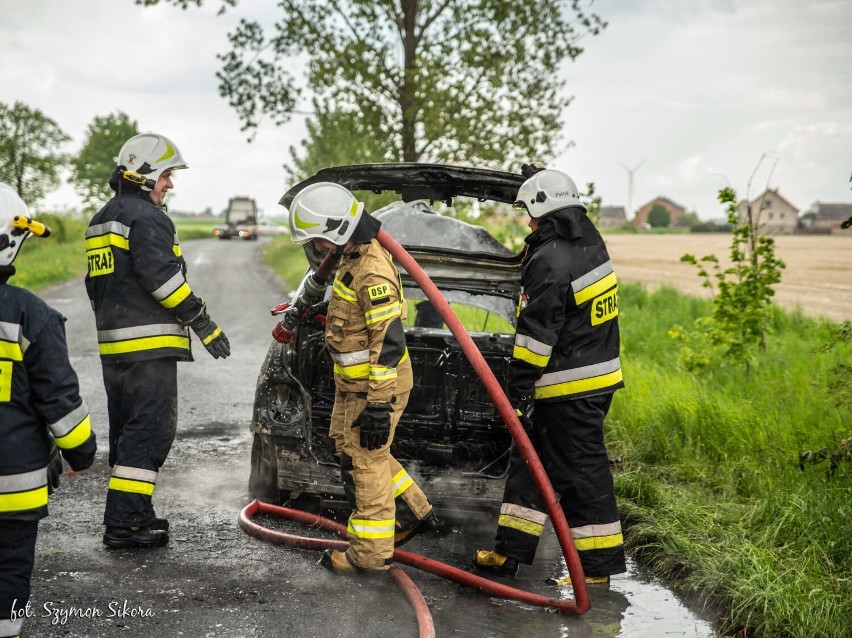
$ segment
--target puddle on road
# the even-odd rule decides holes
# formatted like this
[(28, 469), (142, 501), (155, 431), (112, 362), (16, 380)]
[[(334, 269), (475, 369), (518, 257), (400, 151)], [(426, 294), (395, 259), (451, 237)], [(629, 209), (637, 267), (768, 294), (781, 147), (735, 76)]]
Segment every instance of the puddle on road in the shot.
[[(581, 617), (574, 617), (495, 598), (485, 599), (481, 594), (453, 585), (435, 584), (433, 578), (426, 582), (417, 574), (412, 577), (423, 590), (438, 627), (453, 627), (453, 635), (486, 637), (521, 636), (557, 636), (561, 638), (712, 638), (718, 635), (712, 623), (700, 617), (686, 606), (667, 588), (628, 560), (628, 572), (613, 578), (609, 588), (589, 587), (593, 608)], [(553, 529), (547, 526), (534, 565), (522, 567), (513, 584), (519, 588), (545, 595), (573, 599), (572, 588), (545, 585), (547, 577), (568, 575)], [(489, 547), (493, 537), (493, 530), (478, 530), (461, 533), (457, 531), (443, 539), (424, 539), (410, 549), (461, 567), (465, 566), (477, 547)]]

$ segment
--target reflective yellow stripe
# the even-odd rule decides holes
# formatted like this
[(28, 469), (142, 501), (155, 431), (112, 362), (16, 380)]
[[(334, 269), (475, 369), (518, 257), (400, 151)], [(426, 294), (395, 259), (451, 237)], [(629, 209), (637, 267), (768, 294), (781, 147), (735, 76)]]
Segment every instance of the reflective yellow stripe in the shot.
[(0, 361), (0, 403), (9, 402), (11, 401), (11, 389), (12, 383), (13, 363), (10, 361)]
[(0, 494), (0, 512), (9, 512), (29, 510), (38, 508), (47, 505), (48, 501), (48, 491), (46, 485), (35, 489), (16, 493)]
[(335, 279), (333, 283), (333, 290), (342, 298), (347, 301), (356, 302), (357, 298), (356, 294), (354, 290), (345, 286), (339, 279)]
[(155, 484), (116, 477), (111, 477), (109, 483), (109, 489), (116, 491), (135, 493), (149, 496), (153, 494), (155, 488)]
[(534, 394), (534, 399), (543, 399), (581, 393), (594, 390), (603, 389), (614, 385), (622, 381), (623, 377), (621, 369), (610, 373), (595, 377), (565, 382), (536, 388)]
[(172, 293), (159, 302), (164, 308), (172, 308), (176, 306), (189, 296), (191, 294), (191, 290), (187, 283), (185, 282)]
[(537, 354), (526, 348), (516, 345), (513, 347), (513, 358), (529, 363), (537, 367), (544, 368), (549, 361), (551, 355), (543, 355)]
[(365, 313), (365, 321), (368, 326), (395, 317), (400, 316), (401, 312), (400, 306), (397, 302), (390, 305), (377, 308)]
[(501, 514), (498, 519), (498, 526), (501, 526), (518, 530), (524, 533), (535, 536), (541, 536), (543, 529), (543, 525), (510, 515)]
[(623, 544), (623, 536), (620, 532), (612, 535), (574, 539), (575, 544), (577, 551), (586, 551), (596, 549), (605, 549), (619, 546)]
[(163, 348), (175, 348), (189, 350), (189, 338), (178, 336), (157, 336), (110, 343), (99, 343), (99, 351), (101, 355), (113, 355), (139, 351), (152, 350)]
[(205, 346), (207, 345), (213, 340), (220, 335), (222, 331), (220, 327), (217, 327), (215, 331), (209, 335), (209, 336), (202, 340), (202, 342)]
[(393, 497), (396, 498), (406, 491), (413, 483), (413, 479), (408, 474), (405, 469), (401, 469), (392, 479), (393, 489)]
[(19, 343), (15, 343), (3, 341), (0, 341), (0, 358), (9, 359), (13, 361), (22, 361), (23, 353)]
[(575, 293), (575, 303), (579, 305), (597, 296), (616, 285), (617, 281), (615, 273), (612, 272), (595, 283), (590, 285)]
[(345, 378), (354, 379), (368, 377), (370, 372), (370, 364), (366, 363), (349, 366), (341, 366), (335, 363), (334, 366), (334, 372)]
[(87, 415), (73, 430), (63, 437), (54, 439), (57, 446), (61, 449), (72, 449), (86, 442), (91, 434), (91, 425), (89, 415)]
[(386, 538), (393, 538), (395, 534), (395, 520), (378, 520), (354, 519), (350, 518), (347, 528), (347, 532), (351, 535), (358, 538), (371, 538), (375, 539)]
[(359, 203), (356, 199), (352, 204), (350, 208), (349, 215), (350, 217), (354, 217), (356, 216)]
[(85, 248), (87, 251), (92, 249), (105, 247), (110, 245), (129, 250), (129, 240), (119, 234), (109, 233), (104, 235), (88, 238), (85, 241)]
[(173, 253), (178, 257), (182, 256), (182, 252), (181, 248), (179, 244), (174, 244), (173, 247)]
[(390, 368), (379, 366), (374, 367), (372, 365), (369, 370), (369, 380), (388, 380), (397, 378), (397, 372), (396, 368)]

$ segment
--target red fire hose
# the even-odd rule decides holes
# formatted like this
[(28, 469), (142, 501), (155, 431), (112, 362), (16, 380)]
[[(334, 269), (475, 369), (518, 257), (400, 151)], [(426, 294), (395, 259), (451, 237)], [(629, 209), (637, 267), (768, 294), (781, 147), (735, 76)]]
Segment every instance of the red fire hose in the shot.
[(552, 523), (566, 562), (574, 591), (575, 601), (560, 601), (559, 610), (583, 615), (591, 606), (583, 571), (568, 524), (555, 493), (537, 454), (504, 392), (476, 346), (449, 305), (426, 274), (404, 248), (384, 230), (379, 230), (376, 239), (396, 259), (416, 282), (439, 313), (461, 346), (463, 351), (483, 383), (488, 393), (504, 420), (518, 450), (526, 462), (532, 477), (542, 496), (545, 507)]

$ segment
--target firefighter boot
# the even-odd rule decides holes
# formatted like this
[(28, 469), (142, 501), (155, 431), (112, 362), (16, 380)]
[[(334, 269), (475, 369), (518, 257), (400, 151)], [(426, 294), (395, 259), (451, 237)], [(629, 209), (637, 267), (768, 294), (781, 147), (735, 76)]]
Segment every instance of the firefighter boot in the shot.
[(449, 529), (448, 525), (439, 520), (433, 509), (427, 515), (405, 528), (397, 528), (394, 535), (394, 547), (400, 547), (417, 535), (428, 532), (434, 533), (440, 535), (447, 533)]
[(152, 530), (160, 530), (168, 532), (170, 527), (168, 519), (162, 518), (156, 518), (149, 524), (148, 528)]
[(519, 567), (519, 563), (516, 559), (508, 557), (491, 550), (478, 550), (473, 561), (474, 566), (480, 570), (495, 576), (501, 577), (505, 576), (514, 577), (517, 573)]
[[(610, 580), (610, 576), (585, 576), (585, 583), (588, 585), (605, 586), (609, 584)], [(550, 585), (565, 586), (569, 586), (573, 584), (569, 575), (561, 578), (554, 578), (552, 577), (545, 580), (545, 583)]]
[(327, 549), (323, 553), (319, 563), (323, 567), (333, 573), (351, 575), (359, 575), (363, 574), (372, 575), (379, 575), (385, 573), (387, 570), (365, 568), (355, 565), (350, 559), (347, 553), (331, 549)]
[(103, 538), (103, 544), (111, 548), (151, 548), (164, 546), (168, 544), (169, 540), (168, 534), (165, 530), (152, 527), (142, 527), (136, 526), (128, 528), (113, 527), (107, 526)]

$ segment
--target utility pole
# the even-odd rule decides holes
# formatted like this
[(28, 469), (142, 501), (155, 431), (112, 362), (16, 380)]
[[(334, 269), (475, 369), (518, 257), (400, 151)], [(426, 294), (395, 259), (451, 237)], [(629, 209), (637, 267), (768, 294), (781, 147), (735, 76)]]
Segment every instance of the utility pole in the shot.
[(625, 164), (620, 164), (624, 170), (628, 173), (628, 183), (627, 212), (628, 216), (632, 211), (632, 204), (633, 182), (633, 175), (645, 161), (645, 159), (643, 159), (631, 169), (624, 165)]

